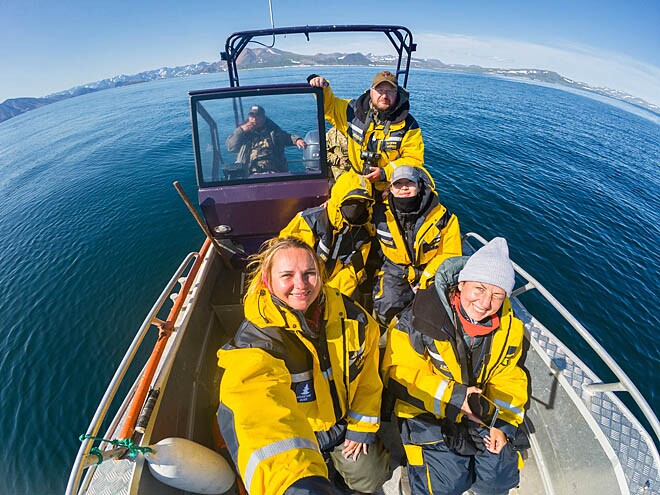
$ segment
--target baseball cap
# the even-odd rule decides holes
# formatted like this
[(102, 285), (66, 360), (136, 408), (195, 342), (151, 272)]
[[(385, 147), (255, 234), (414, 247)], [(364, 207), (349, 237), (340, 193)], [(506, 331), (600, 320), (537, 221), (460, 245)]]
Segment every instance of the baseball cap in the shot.
[(380, 84), (384, 82), (396, 88), (398, 87), (398, 83), (397, 78), (392, 72), (388, 71), (382, 71), (373, 78), (372, 87), (375, 88)]
[(400, 165), (395, 168), (392, 174), (390, 183), (392, 184), (401, 179), (407, 179), (418, 184), (420, 179), (418, 172), (415, 167), (410, 166), (406, 165)]
[(264, 116), (265, 115), (265, 111), (262, 106), (256, 105), (252, 105), (249, 110), (248, 114), (251, 114)]

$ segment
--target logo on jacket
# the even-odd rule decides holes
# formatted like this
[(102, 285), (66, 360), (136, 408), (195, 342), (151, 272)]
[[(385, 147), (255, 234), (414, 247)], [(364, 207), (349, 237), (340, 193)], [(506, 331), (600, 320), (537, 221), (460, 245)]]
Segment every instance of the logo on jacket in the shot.
[(297, 402), (313, 402), (316, 398), (312, 380), (302, 382), (295, 384), (295, 390)]

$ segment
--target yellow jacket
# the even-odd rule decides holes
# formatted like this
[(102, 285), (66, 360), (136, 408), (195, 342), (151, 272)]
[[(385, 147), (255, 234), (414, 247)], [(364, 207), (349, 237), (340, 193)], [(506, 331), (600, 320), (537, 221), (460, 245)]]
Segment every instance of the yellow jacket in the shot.
[(400, 265), (402, 273), (406, 274), (409, 283), (413, 285), (419, 283), (421, 288), (425, 288), (429, 280), (432, 280), (438, 265), (448, 257), (458, 256), (462, 255), (460, 227), (457, 217), (438, 201), (437, 195), (430, 188), (428, 184), (424, 184), (419, 215), (412, 229), (411, 243), (406, 243), (402, 230), (406, 227), (395, 216), (391, 208), (392, 194), (386, 201), (375, 206), (373, 221), (383, 257), (392, 264)]
[(371, 184), (360, 175), (350, 173), (341, 175), (333, 187), (326, 207), (310, 208), (298, 213), (280, 233), (280, 237), (291, 236), (299, 238), (315, 249), (318, 255), (324, 262), (328, 278), (328, 285), (337, 289), (343, 294), (351, 297), (359, 285), (365, 281), (367, 277), (365, 269), (374, 234), (374, 228), (370, 222), (361, 226), (350, 226), (341, 215), (340, 208), (343, 202), (352, 198), (365, 199), (369, 201), (370, 218), (373, 201)]
[(290, 485), (303, 478), (317, 476), (328, 478), (327, 469), (319, 448), (332, 449), (335, 433), (343, 429), (347, 439), (371, 444), (379, 427), (382, 384), (378, 372), (378, 326), (361, 307), (332, 288), (324, 288), (321, 296), (323, 307), (320, 338), (312, 338), (304, 315), (285, 306), (264, 289), (258, 291), (250, 290), (244, 302), (246, 318), (232, 341), (218, 350), (218, 364), (221, 369), (219, 420), (221, 432), (250, 495), (282, 494)]
[(324, 89), (324, 111), (326, 120), (348, 138), (348, 152), (353, 171), (359, 174), (363, 174), (363, 160), (360, 153), (364, 150), (381, 154), (375, 165), (382, 169), (381, 180), (389, 182), (394, 168), (399, 165), (421, 167), (429, 178), (430, 176), (423, 167), (424, 159), (424, 146), (421, 131), (417, 122), (409, 112), (408, 92), (400, 87), (396, 107), (385, 116), (381, 122), (376, 122), (370, 111), (370, 95), (368, 90), (358, 98), (350, 101), (336, 97), (328, 84)]
[[(517, 365), (523, 350), (524, 329), (522, 322), (514, 317), (509, 300), (505, 300), (501, 311), (499, 327), (492, 333), (490, 351), (486, 353), (475, 383), (467, 383), (456, 348), (455, 339), (462, 338), (455, 329), (453, 312), (445, 296), (446, 284), (437, 285), (439, 280), (454, 282), (468, 257), (455, 257), (445, 261), (439, 269), (436, 284), (418, 292), (412, 305), (402, 312), (391, 324), (382, 369), (384, 381), (396, 399), (394, 410), (399, 418), (416, 418), (427, 424), (424, 440), (428, 442), (441, 440), (439, 425), (439, 420), (445, 417), (458, 422), (463, 417), (459, 410), (466, 396), (466, 390), (469, 385), (476, 385), (483, 389), (483, 394), (501, 408), (495, 425), (512, 439), (524, 416), (524, 407), (528, 399), (526, 373)], [(433, 438), (428, 434), (433, 430), (438, 438)]]

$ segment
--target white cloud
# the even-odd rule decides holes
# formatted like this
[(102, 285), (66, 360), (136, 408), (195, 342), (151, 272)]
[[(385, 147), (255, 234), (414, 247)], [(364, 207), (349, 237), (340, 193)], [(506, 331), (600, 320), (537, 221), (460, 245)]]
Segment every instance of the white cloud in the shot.
[[(456, 34), (440, 34), (425, 33), (414, 35), (418, 48), (415, 57), (426, 58), (436, 58), (448, 64), (477, 65), (484, 67), (509, 68), (533, 68), (551, 70), (576, 81), (626, 92), (660, 106), (660, 68), (618, 53), (607, 52), (592, 47), (568, 43), (555, 47), (501, 38), (478, 37)], [(277, 48), (307, 54), (334, 51), (385, 54), (394, 52), (382, 35), (363, 35), (351, 36), (351, 41), (347, 42), (339, 35), (316, 35), (308, 42), (300, 44), (300, 38), (293, 36), (277, 44)]]
[(425, 58), (437, 58), (446, 63), (505, 68), (534, 68), (551, 70), (571, 79), (595, 86), (601, 86), (626, 92), (655, 104), (660, 104), (660, 68), (656, 66), (616, 53), (607, 52), (591, 47), (567, 43), (560, 47), (554, 47), (500, 38), (479, 38), (461, 35), (420, 34), (416, 38), (418, 44), (417, 56)]

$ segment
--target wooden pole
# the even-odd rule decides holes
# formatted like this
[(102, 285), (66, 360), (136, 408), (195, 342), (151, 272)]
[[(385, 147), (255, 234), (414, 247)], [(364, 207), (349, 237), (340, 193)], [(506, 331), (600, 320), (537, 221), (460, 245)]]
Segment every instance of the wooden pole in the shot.
[(232, 255), (239, 254), (227, 246), (221, 245), (211, 232), (208, 227), (195, 208), (185, 192), (179, 182), (175, 181), (173, 184), (180, 196), (200, 227), (204, 232), (209, 240), (212, 242), (214, 247), (225, 263), (229, 267), (231, 266), (230, 261)]

